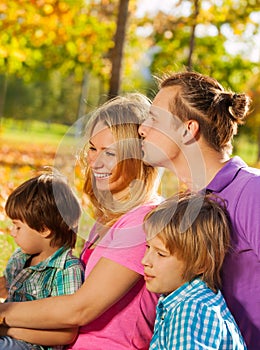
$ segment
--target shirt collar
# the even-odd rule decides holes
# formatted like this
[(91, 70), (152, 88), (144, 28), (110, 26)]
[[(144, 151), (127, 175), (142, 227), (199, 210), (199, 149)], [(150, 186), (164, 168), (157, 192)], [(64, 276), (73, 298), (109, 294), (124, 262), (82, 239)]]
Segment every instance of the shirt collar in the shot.
[(240, 169), (247, 167), (247, 165), (240, 157), (236, 156), (232, 158), (224, 165), (224, 166), (216, 175), (211, 182), (207, 185), (206, 190), (206, 191), (215, 192), (220, 192), (233, 181)]
[(63, 269), (66, 261), (68, 252), (69, 250), (64, 248), (63, 246), (56, 251), (55, 250), (54, 254), (49, 257), (45, 260), (36, 265), (30, 267), (31, 269), (36, 270), (43, 270), (47, 268), (47, 267), (51, 267)]
[(163, 308), (168, 309), (172, 308), (177, 303), (188, 297), (194, 293), (194, 288), (196, 289), (205, 288), (205, 284), (200, 278), (196, 278), (190, 282), (187, 282), (167, 296), (163, 295), (160, 296), (158, 304), (159, 308)]

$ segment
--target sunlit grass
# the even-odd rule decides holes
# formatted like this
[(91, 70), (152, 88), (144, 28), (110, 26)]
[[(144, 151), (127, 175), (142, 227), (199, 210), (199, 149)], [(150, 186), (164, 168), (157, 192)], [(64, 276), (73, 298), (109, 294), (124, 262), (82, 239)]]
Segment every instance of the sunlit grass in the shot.
[(46, 143), (46, 139), (51, 145), (57, 145), (60, 140), (64, 135), (67, 131), (69, 127), (65, 125), (57, 124), (54, 123), (50, 124), (34, 120), (23, 121), (19, 120), (7, 119), (2, 119), (0, 126), (0, 134), (2, 139), (16, 143), (17, 142), (28, 142)]

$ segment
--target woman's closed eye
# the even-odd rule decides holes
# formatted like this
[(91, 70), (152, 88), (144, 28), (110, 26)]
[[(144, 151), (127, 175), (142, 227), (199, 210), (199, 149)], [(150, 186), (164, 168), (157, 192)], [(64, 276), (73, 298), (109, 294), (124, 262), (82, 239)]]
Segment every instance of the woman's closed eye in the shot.
[(115, 157), (116, 155), (116, 153), (112, 151), (105, 151), (105, 154), (109, 157)]

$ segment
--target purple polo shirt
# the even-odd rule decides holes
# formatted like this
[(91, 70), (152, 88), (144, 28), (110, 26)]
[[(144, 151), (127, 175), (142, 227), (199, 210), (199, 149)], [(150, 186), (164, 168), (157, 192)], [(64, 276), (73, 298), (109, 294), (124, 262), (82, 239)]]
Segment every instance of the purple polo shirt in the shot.
[(243, 335), (249, 350), (260, 350), (260, 170), (248, 167), (240, 158), (236, 156), (228, 161), (228, 162), (217, 174), (207, 187), (206, 190), (214, 193), (224, 199), (225, 199), (232, 223), (231, 245), (231, 249), (225, 259), (222, 275), (222, 283), (223, 293), (229, 307)]

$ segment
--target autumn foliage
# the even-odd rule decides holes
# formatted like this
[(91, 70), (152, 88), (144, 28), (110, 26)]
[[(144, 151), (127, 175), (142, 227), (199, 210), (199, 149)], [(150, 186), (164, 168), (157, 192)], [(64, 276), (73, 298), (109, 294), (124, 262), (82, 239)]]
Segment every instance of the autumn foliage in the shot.
[[(93, 221), (91, 208), (88, 208), (88, 204), (82, 195), (82, 185), (83, 177), (82, 170), (78, 165), (74, 163), (71, 155), (67, 156), (58, 154), (59, 140), (57, 143), (49, 142), (51, 143), (41, 141), (37, 142), (30, 142), (29, 137), (27, 142), (16, 140), (11, 140), (1, 135), (0, 144), (0, 176), (1, 180), (0, 185), (0, 268), (0, 275), (9, 258), (16, 246), (14, 240), (9, 234), (11, 223), (7, 217), (4, 210), (5, 203), (10, 193), (19, 185), (30, 177), (35, 176), (47, 166), (51, 166), (55, 167), (58, 163), (62, 163), (65, 171), (65, 176), (73, 167), (73, 182), (72, 187), (77, 194), (82, 204), (85, 209), (83, 213), (80, 228), (81, 232), (78, 237), (77, 248), (76, 254), (79, 253), (85, 237), (88, 233)], [(69, 163), (66, 165), (66, 160)]]

